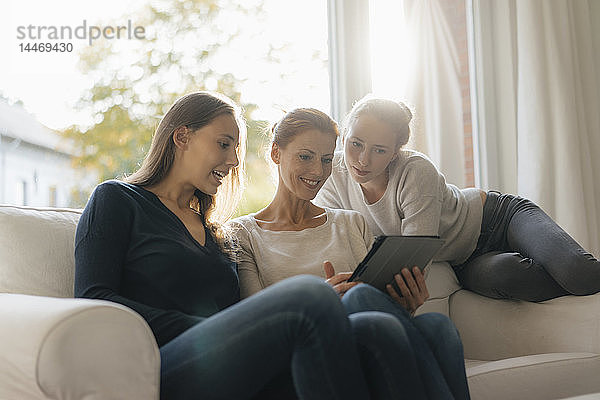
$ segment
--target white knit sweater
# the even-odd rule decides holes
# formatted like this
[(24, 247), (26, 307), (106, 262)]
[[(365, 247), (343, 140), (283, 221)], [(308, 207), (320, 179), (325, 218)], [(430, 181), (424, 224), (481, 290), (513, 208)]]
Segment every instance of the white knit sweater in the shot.
[(475, 188), (460, 189), (451, 184), (447, 184), (444, 177), (425, 155), (411, 150), (402, 150), (398, 158), (390, 164), (390, 172), (388, 186), (382, 198), (373, 204), (367, 204), (359, 184), (354, 181), (347, 170), (341, 153), (336, 153), (332, 173), (315, 199), (315, 204), (327, 207), (349, 209), (359, 211), (375, 235), (438, 235), (446, 241), (444, 246), (438, 253), (434, 261), (447, 261), (454, 266), (463, 262), (474, 252), (480, 232), (483, 208), (479, 190)]

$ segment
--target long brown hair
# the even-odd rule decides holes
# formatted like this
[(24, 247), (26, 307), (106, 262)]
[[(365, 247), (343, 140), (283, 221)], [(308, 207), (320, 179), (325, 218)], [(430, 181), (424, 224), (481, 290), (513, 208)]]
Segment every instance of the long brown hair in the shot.
[(189, 206), (198, 212), (222, 249), (230, 255), (230, 248), (228, 244), (230, 237), (230, 233), (223, 225), (231, 216), (235, 210), (240, 200), (244, 184), (244, 161), (246, 145), (246, 126), (238, 106), (229, 98), (221, 94), (202, 91), (187, 94), (175, 101), (160, 122), (153, 136), (151, 146), (140, 168), (135, 173), (123, 179), (126, 182), (144, 187), (155, 185), (165, 178), (173, 164), (175, 157), (175, 146), (173, 140), (173, 133), (178, 128), (184, 126), (194, 132), (210, 123), (217, 117), (224, 114), (231, 115), (236, 120), (239, 130), (239, 145), (236, 151), (239, 162), (223, 180), (215, 195), (210, 195), (196, 190)]

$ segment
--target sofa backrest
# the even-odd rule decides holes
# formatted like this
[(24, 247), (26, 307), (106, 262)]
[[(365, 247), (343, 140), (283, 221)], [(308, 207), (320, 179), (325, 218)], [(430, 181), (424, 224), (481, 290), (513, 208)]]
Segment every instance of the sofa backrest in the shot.
[[(0, 293), (13, 293), (57, 297), (73, 297), (74, 265), (74, 239), (76, 227), (83, 210), (50, 208), (37, 208), (7, 205), (0, 205)], [(425, 277), (430, 295), (430, 299), (423, 308), (423, 312), (428, 311), (436, 311), (448, 315), (448, 297), (461, 288), (450, 266), (446, 263), (433, 263), (425, 271)]]
[(73, 297), (74, 265), (74, 239), (76, 227), (82, 211), (73, 209), (43, 208), (36, 208), (7, 205), (0, 205), (0, 293), (17, 293), (44, 296), (59, 297)]

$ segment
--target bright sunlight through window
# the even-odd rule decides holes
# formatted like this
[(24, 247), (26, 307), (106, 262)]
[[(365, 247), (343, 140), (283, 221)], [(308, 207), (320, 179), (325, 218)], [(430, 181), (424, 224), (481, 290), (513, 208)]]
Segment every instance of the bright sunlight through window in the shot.
[(412, 47), (413, 43), (410, 33), (410, 29), (406, 25), (404, 16), (403, 1), (397, 0), (370, 0), (371, 61), (372, 79), (372, 87), (373, 93), (379, 96), (397, 99), (404, 99), (412, 67)]

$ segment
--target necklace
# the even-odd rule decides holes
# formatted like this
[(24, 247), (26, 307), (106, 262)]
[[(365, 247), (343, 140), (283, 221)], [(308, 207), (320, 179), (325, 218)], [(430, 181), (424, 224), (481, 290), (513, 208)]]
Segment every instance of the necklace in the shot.
[(202, 213), (191, 207), (189, 207), (190, 210), (201, 217), (202, 217)]

